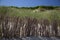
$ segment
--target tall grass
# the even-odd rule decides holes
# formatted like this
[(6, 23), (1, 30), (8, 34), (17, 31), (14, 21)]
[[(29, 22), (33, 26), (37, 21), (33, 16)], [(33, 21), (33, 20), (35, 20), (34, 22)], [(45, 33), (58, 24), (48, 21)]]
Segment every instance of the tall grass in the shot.
[(9, 7), (0, 7), (0, 15), (7, 16), (13, 16), (11, 17), (16, 16), (23, 18), (26, 17), (30, 17), (40, 19), (46, 19), (50, 20), (50, 21), (54, 19), (59, 20), (60, 20), (60, 10), (54, 10), (56, 9), (52, 10), (48, 10), (44, 11), (40, 12), (42, 11), (36, 12), (32, 12), (35, 10), (25, 8), (21, 8)]
[[(57, 25), (57, 22), (54, 22), (60, 20), (60, 10), (53, 9), (53, 10), (44, 10), (44, 11), (33, 12), (35, 9), (29, 9), (30, 8), (26, 9), (26, 8), (15, 8), (15, 7), (0, 7), (0, 21), (4, 20), (1, 18), (1, 15), (2, 17), (6, 17), (6, 16), (13, 17), (15, 16), (15, 17), (25, 18), (25, 17), (29, 17), (30, 18), (30, 17), (34, 19), (35, 18), (35, 19), (40, 20), (40, 19), (43, 19), (43, 21), (46, 19), (47, 19), (48, 21), (53, 23), (53, 27), (55, 27), (56, 28), (57, 26), (54, 25), (55, 24)], [(0, 36), (3, 33), (1, 32), (2, 30), (1, 30), (1, 26), (0, 26)], [(55, 30), (56, 31), (57, 29)], [(2, 23), (0, 22), (0, 23)], [(2, 20), (1, 19), (2, 19)], [(46, 21), (47, 22), (47, 21)], [(1, 25), (1, 24), (0, 24)]]

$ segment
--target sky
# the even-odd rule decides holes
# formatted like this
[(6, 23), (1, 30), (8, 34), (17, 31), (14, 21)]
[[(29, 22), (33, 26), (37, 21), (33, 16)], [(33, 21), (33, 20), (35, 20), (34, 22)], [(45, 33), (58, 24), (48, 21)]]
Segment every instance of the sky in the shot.
[(60, 0), (0, 0), (0, 6), (13, 6), (24, 7), (37, 6), (42, 6), (40, 5), (45, 6), (60, 6)]

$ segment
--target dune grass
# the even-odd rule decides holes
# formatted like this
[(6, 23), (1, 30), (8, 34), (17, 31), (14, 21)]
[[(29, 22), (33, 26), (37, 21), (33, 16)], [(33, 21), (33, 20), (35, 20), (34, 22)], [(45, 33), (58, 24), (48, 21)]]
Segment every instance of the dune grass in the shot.
[(32, 12), (36, 9), (29, 9), (21, 8), (9, 7), (0, 7), (0, 15), (9, 16), (13, 16), (11, 17), (15, 16), (23, 18), (26, 17), (30, 17), (39, 19), (43, 19), (54, 20), (52, 19), (60, 20), (60, 10), (54, 10), (56, 9), (43, 11), (41, 12), (42, 11), (36, 12)]

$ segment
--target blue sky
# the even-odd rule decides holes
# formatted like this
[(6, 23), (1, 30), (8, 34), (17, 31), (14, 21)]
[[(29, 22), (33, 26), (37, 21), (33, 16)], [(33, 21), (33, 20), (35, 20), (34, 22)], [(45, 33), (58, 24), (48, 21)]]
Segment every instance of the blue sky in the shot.
[(48, 6), (60, 6), (60, 0), (0, 0), (0, 6), (16, 6), (20, 7), (24, 6), (22, 7), (26, 6), (24, 7), (29, 6), (38, 6), (42, 5), (45, 6), (43, 5)]

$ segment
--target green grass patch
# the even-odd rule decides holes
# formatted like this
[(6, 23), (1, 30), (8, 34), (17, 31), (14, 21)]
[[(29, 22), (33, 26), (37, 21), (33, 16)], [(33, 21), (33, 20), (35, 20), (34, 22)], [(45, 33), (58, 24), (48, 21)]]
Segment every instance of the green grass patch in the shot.
[[(52, 9), (54, 10), (48, 10), (36, 12), (32, 12), (36, 9), (31, 9), (27, 8), (29, 9), (25, 8), (21, 8), (9, 7), (0, 7), (0, 15), (7, 16), (13, 16), (11, 17), (16, 16), (23, 18), (26, 17), (30, 17), (39, 19), (43, 19), (54, 20), (60, 20), (60, 10)], [(37, 8), (38, 8), (38, 7), (37, 6)], [(49, 8), (50, 8), (50, 7), (49, 6)]]

